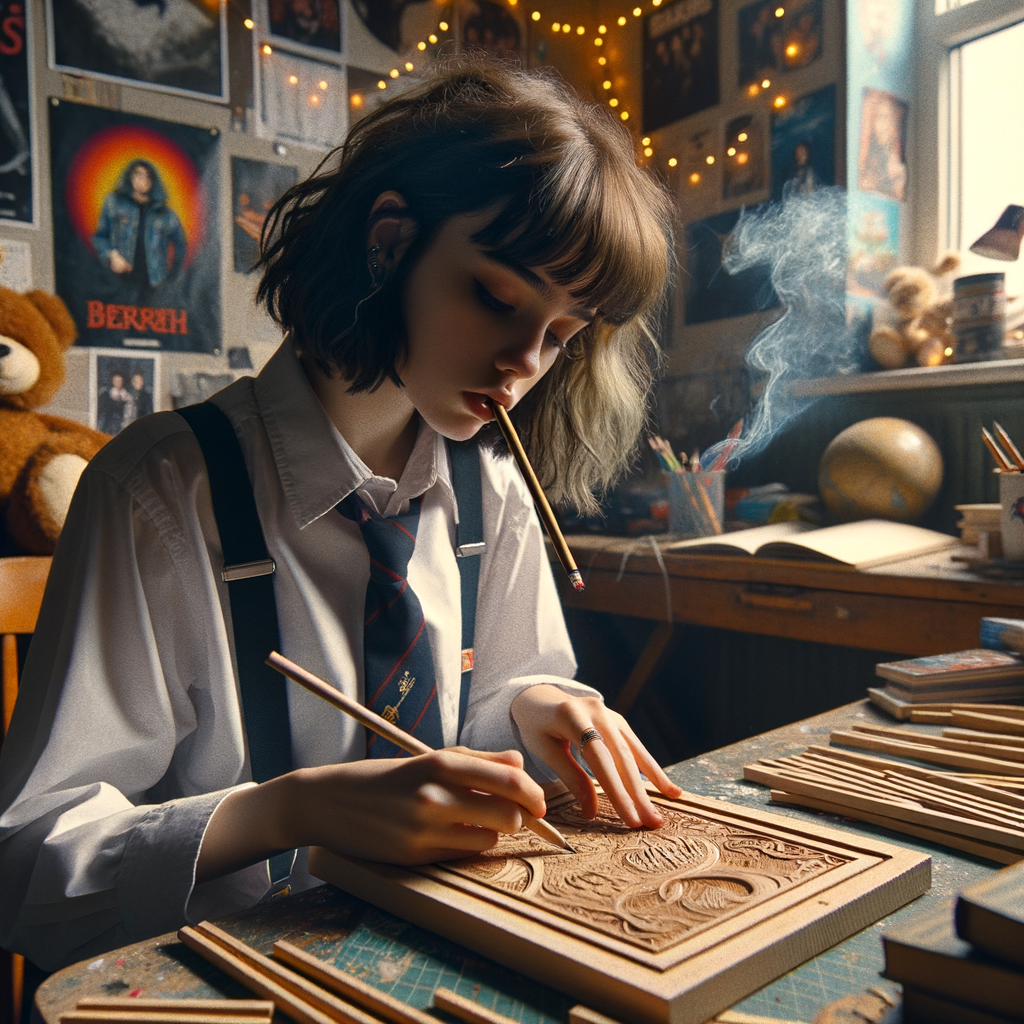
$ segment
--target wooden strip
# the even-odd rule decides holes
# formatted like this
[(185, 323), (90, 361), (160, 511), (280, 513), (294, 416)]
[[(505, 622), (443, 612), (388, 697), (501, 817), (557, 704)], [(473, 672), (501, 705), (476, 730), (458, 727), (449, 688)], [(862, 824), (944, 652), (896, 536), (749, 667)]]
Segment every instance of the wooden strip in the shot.
[(1024, 858), (1024, 853), (974, 841), (965, 837), (891, 818), (870, 812), (848, 808), (842, 805), (808, 796), (774, 789), (770, 791), (772, 803), (793, 805), (854, 818), (889, 829), (985, 858), (1001, 864), (1012, 864)]
[(912, 708), (907, 716), (907, 720), (913, 723), (922, 724), (937, 724), (941, 725), (951, 723), (952, 719), (952, 713), (948, 712), (923, 710)]
[(212, 923), (205, 921), (196, 926), (198, 931), (230, 952), (265, 977), (269, 978), (292, 994), (339, 1024), (381, 1024), (377, 1019), (360, 1008), (327, 991), (318, 985), (263, 955)]
[(836, 748), (813, 745), (806, 749), (823, 756), (891, 770), (913, 777), (934, 780), (962, 792), (979, 795), (996, 802), (1006, 803), (1010, 806), (1024, 808), (1024, 798), (993, 788), (989, 783), (987, 776), (966, 778), (956, 773), (938, 771)]
[(998, 743), (1002, 745), (1024, 749), (1024, 737), (1020, 737), (1001, 733), (993, 733), (965, 728), (949, 727), (943, 729), (942, 736), (965, 739), (981, 742)]
[(909, 732), (902, 730), (858, 723), (853, 725), (853, 731), (893, 738), (922, 745), (1011, 760), (1024, 762), (1024, 749), (1001, 745), (991, 741), (991, 737), (997, 734), (980, 734), (990, 737), (988, 741), (966, 740), (953, 737), (937, 736)]
[(838, 730), (831, 733), (830, 742), (893, 754), (933, 764), (939, 764), (1024, 777), (1024, 765), (1008, 761), (971, 754), (955, 752), (902, 741), (884, 739), (854, 732)]
[(76, 1010), (113, 1010), (121, 1012), (133, 1012), (137, 1011), (167, 1013), (183, 1012), (212, 1013), (226, 1016), (235, 1015), (272, 1017), (274, 1007), (272, 1001), (236, 999), (145, 998), (121, 996), (117, 997), (84, 997), (77, 1002)]
[(1005, 716), (988, 714), (971, 711), (954, 710), (952, 714), (952, 724), (956, 726), (962, 726), (986, 732), (994, 732), (1020, 736), (1024, 734), (1024, 720)]
[(262, 973), (248, 962), (192, 927), (186, 926), (178, 930), (178, 938), (192, 950), (258, 995), (271, 1000), (277, 1009), (291, 1017), (299, 1024), (336, 1024), (336, 1018), (323, 1012), (276, 981)]
[(364, 981), (322, 961), (289, 942), (279, 940), (273, 946), (274, 956), (303, 974), (314, 982), (359, 1005), (394, 1024), (438, 1024), (437, 1018), (373, 987)]
[(138, 1011), (107, 1009), (77, 1009), (60, 1015), (59, 1021), (71, 1024), (87, 1024), (87, 1022), (109, 1022), (109, 1024), (270, 1024), (272, 1018), (271, 1014), (243, 1015), (234, 1013), (194, 1012), (180, 1011), (176, 1012)]
[(520, 1023), (496, 1011), (484, 1007), (474, 1001), (459, 995), (452, 991), (444, 988), (437, 988), (434, 993), (434, 1005), (438, 1008), (457, 1017), (468, 1024), (518, 1024)]
[[(876, 797), (851, 793), (843, 795), (843, 804), (850, 807), (958, 834), (987, 843), (1024, 851), (1024, 830), (992, 825), (955, 815), (918, 808)], [(743, 777), (772, 787), (783, 788), (789, 792), (835, 802), (837, 793), (830, 787), (806, 781), (789, 778), (783, 774), (766, 770), (758, 766), (745, 766)]]

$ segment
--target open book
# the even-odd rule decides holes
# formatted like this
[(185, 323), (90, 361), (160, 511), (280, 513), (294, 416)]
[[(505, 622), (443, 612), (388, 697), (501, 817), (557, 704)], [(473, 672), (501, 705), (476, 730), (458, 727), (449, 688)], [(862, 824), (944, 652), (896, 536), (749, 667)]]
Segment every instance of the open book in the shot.
[(710, 537), (689, 539), (666, 545), (663, 550), (688, 553), (740, 555), (825, 562), (863, 568), (934, 552), (959, 545), (960, 541), (956, 537), (904, 523), (873, 519), (822, 528), (800, 521), (786, 522)]

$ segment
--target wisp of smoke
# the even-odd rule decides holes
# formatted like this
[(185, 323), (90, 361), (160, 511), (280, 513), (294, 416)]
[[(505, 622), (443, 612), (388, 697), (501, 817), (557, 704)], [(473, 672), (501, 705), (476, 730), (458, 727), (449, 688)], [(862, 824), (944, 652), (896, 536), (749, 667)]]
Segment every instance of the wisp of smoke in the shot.
[[(768, 375), (754, 410), (746, 417), (743, 434), (729, 455), (729, 465), (733, 467), (744, 457), (761, 450), (785, 422), (811, 404), (812, 398), (794, 396), (792, 386), (797, 380), (834, 375), (855, 369), (856, 334), (844, 324), (844, 286), (846, 267), (846, 197), (843, 189), (829, 186), (808, 194), (792, 194), (780, 202), (742, 213), (723, 250), (723, 266), (732, 274), (757, 265), (770, 264), (772, 284), (784, 309), (783, 315), (761, 332), (752, 344), (745, 361), (755, 372)], [(709, 466), (730, 441), (713, 444), (702, 456), (702, 465)]]

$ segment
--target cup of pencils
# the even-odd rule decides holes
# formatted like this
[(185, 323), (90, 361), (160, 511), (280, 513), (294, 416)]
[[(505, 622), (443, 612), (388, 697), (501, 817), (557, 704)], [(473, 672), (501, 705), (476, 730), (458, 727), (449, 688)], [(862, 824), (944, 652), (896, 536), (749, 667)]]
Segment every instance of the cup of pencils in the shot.
[(1010, 560), (1024, 560), (1024, 457), (1011, 437), (998, 423), (994, 423), (992, 433), (982, 426), (983, 441), (994, 459), (1000, 483), (1000, 528), (1003, 557)]
[(725, 477), (725, 469), (703, 469), (697, 451), (689, 459), (684, 455), (676, 456), (667, 441), (655, 435), (649, 441), (667, 478), (670, 533), (694, 536), (711, 536), (723, 533)]

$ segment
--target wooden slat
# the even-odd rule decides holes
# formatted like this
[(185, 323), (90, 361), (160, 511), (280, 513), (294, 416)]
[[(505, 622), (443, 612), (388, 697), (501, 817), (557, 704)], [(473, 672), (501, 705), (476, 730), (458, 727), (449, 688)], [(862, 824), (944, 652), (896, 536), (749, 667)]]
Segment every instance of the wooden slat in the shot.
[(511, 1018), (491, 1009), (485, 1007), (446, 988), (438, 988), (434, 993), (434, 1005), (440, 1009), (457, 1017), (467, 1024), (520, 1024)]
[(832, 733), (830, 742), (892, 754), (930, 763), (971, 769), (981, 772), (1024, 777), (1024, 765), (1013, 762), (971, 754), (949, 751), (914, 743), (869, 736), (851, 731), (837, 731)]

